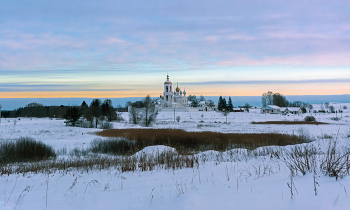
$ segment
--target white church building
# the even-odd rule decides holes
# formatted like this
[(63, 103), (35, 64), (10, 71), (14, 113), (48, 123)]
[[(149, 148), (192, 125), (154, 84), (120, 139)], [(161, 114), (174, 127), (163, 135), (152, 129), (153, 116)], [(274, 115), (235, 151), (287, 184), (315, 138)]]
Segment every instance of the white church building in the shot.
[(172, 84), (172, 83), (169, 79), (169, 75), (167, 75), (167, 79), (164, 83), (163, 97), (161, 94), (159, 102), (160, 106), (159, 108), (161, 109), (165, 108), (165, 109), (169, 108), (173, 109), (175, 108), (180, 109), (184, 109), (188, 107), (188, 103), (185, 89), (183, 92), (178, 86), (178, 84), (174, 91)]
[[(167, 79), (164, 83), (163, 90), (163, 96), (161, 93), (156, 103), (156, 107), (158, 111), (169, 111), (186, 112), (207, 111), (213, 111), (217, 109), (217, 105), (215, 103), (214, 106), (209, 106), (209, 102), (211, 102), (211, 99), (207, 102), (203, 101), (200, 101), (198, 107), (191, 107), (190, 103), (188, 102), (188, 98), (186, 95), (186, 90), (182, 91), (178, 85), (178, 83), (175, 89), (173, 87), (172, 83), (169, 79), (169, 75), (167, 75)], [(131, 107), (131, 105), (129, 105), (128, 110), (129, 111)]]

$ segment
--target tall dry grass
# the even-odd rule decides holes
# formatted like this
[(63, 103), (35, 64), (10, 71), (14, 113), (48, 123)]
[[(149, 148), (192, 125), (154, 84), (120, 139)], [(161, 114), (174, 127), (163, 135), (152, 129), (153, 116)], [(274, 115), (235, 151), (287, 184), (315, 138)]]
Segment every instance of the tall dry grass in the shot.
[(8, 175), (16, 173), (35, 173), (33, 174), (41, 173), (48, 174), (57, 172), (66, 173), (74, 171), (87, 172), (114, 168), (121, 172), (150, 171), (161, 169), (169, 170), (170, 169), (176, 170), (177, 169), (198, 167), (199, 163), (199, 158), (193, 155), (185, 156), (169, 151), (164, 152), (160, 152), (151, 155), (147, 154), (141, 154), (137, 156), (86, 156), (85, 158), (55, 159), (43, 161), (9, 164), (0, 164), (0, 176), (4, 175)]
[(33, 138), (27, 137), (22, 137), (14, 141), (8, 140), (4, 140), (0, 141), (0, 164), (4, 164), (17, 162), (38, 161), (56, 157), (56, 154), (53, 148), (39, 141), (34, 140)]
[(263, 122), (253, 122), (250, 124), (275, 124), (279, 125), (277, 124), (290, 125), (300, 125), (298, 124), (302, 125), (304, 124), (313, 125), (325, 125), (330, 123), (319, 122), (313, 121), (265, 121)]
[(202, 151), (210, 150), (223, 151), (235, 148), (244, 148), (252, 150), (264, 146), (269, 146), (274, 145), (281, 146), (297, 144), (309, 142), (312, 140), (301, 136), (285, 134), (269, 133), (222, 133), (205, 131), (207, 132), (189, 132), (177, 129), (114, 129), (97, 132), (97, 135), (104, 137), (119, 137), (133, 142), (134, 146), (130, 147), (129, 143), (125, 142), (121, 145), (131, 150), (131, 152), (136, 152), (148, 146), (157, 145), (163, 145), (172, 147), (182, 154), (187, 154)]

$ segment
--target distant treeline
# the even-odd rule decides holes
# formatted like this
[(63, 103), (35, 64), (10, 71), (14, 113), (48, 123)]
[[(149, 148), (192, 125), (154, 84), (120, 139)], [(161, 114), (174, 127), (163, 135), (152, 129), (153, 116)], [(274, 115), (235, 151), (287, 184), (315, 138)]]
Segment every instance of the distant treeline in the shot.
[(10, 111), (2, 111), (1, 114), (3, 118), (7, 118), (26, 117), (36, 117), (40, 118), (47, 117), (53, 118), (55, 117), (59, 118), (63, 118), (69, 106), (65, 106), (61, 105), (62, 106), (43, 106), (43, 105), (39, 103), (34, 102), (29, 104), (24, 107), (21, 107), (17, 109)]
[[(28, 117), (32, 117), (43, 118), (47, 117), (50, 118), (64, 118), (65, 115), (67, 111), (71, 106), (63, 106), (65, 105), (57, 106), (45, 106), (39, 103), (34, 102), (28, 104), (24, 107), (20, 107), (20, 108), (10, 111), (1, 111), (1, 117), (6, 118)], [(118, 109), (119, 112), (123, 112), (128, 110), (124, 107), (117, 106), (119, 107), (114, 110)], [(85, 110), (87, 106), (88, 107), (84, 101), (80, 107), (81, 107), (81, 111)]]
[(311, 109), (312, 109), (312, 105), (311, 104), (299, 101), (289, 102), (286, 98), (286, 97), (279, 93), (274, 93), (271, 91), (266, 92), (268, 93), (263, 93), (262, 96), (261, 101), (262, 99), (262, 106), (271, 105), (275, 105), (281, 107), (308, 107)]

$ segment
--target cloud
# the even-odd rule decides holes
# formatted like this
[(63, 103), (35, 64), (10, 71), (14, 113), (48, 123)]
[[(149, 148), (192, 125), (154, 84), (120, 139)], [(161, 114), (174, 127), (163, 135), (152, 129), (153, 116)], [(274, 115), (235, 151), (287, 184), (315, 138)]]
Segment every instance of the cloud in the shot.
[[(228, 1), (224, 0), (212, 1), (207, 0), (147, 2), (139, 0), (126, 2), (122, 1), (103, 0), (97, 3), (91, 0), (73, 2), (66, 0), (55, 2), (40, 0), (35, 1), (19, 0), (0, 6), (0, 19), (7, 20), (0, 22), (0, 73), (5, 77), (0, 79), (0, 84), (5, 82), (9, 78), (25, 81), (43, 81), (52, 82), (52, 79), (69, 81), (72, 86), (75, 81), (90, 81), (94, 79), (101, 83), (105, 80), (118, 79), (110, 75), (118, 75), (124, 83), (133, 83), (134, 75), (144, 75), (148, 73), (154, 77), (163, 72), (169, 71), (178, 72), (190, 71), (199, 73), (207, 69), (216, 75), (224, 74), (229, 69), (239, 75), (244, 75), (239, 68), (252, 67), (243, 73), (251, 75), (252, 80), (258, 80), (262, 73), (254, 74), (262, 67), (298, 67), (316, 68), (335, 67), (326, 75), (331, 78), (342, 73), (337, 67), (350, 66), (350, 15), (348, 2), (344, 0), (327, 1), (319, 0), (284, 2), (275, 0), (261, 1)], [(202, 75), (201, 81), (210, 81), (212, 76)], [(272, 80), (279, 80), (278, 72), (274, 72)], [(150, 81), (140, 81), (141, 85)], [(53, 89), (62, 87), (53, 85)], [(17, 86), (18, 90), (26, 88)], [(79, 84), (81, 88), (85, 84)]]
[(317, 66), (328, 67), (335, 66), (333, 67), (340, 66), (346, 66), (350, 65), (350, 52), (337, 52), (339, 53), (317, 54), (291, 55), (289, 56), (267, 56), (260, 58), (255, 59), (255, 58), (246, 57), (240, 56), (234, 57), (230, 60), (225, 60), (217, 61), (215, 64), (219, 66), (268, 66), (280, 65), (289, 66)]
[(3, 92), (33, 92), (33, 91), (37, 92), (58, 91), (73, 91), (71, 90), (78, 91), (130, 91), (134, 89), (117, 88), (113, 89), (104, 87), (93, 87), (97, 85), (84, 85), (76, 84), (78, 85), (66, 84), (67, 85), (61, 84), (31, 84), (11, 83), (0, 83), (0, 91)]
[(250, 84), (255, 84), (253, 85), (262, 84), (307, 84), (326, 83), (346, 83), (350, 82), (350, 78), (346, 79), (324, 79), (304, 80), (300, 80), (296, 81), (290, 80), (260, 80), (240, 81), (210, 81), (196, 82), (192, 82), (187, 83), (182, 81), (181, 85), (218, 85), (237, 84), (245, 84), (243, 85)]
[(105, 39), (102, 43), (107, 44), (127, 44), (130, 43), (124, 40), (116, 37), (115, 37), (109, 37)]

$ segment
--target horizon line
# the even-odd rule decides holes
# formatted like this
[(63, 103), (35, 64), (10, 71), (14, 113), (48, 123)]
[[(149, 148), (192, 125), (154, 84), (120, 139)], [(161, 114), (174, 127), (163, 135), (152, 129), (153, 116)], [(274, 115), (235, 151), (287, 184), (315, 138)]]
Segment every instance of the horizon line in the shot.
[[(77, 98), (77, 99), (81, 98), (85, 98), (94, 99), (97, 97), (0, 97), (0, 99), (60, 99), (58, 98), (66, 99)], [(238, 95), (240, 96), (234, 95), (194, 95), (198, 97), (200, 96), (209, 97), (221, 97), (219, 96), (228, 97), (259, 97), (263, 95)], [(336, 96), (349, 95), (350, 97), (350, 93), (345, 93), (347, 94), (309, 94), (301, 95), (303, 94), (297, 95), (286, 95), (282, 94), (280, 95), (287, 96)], [(102, 98), (139, 98), (146, 97), (147, 95), (145, 96), (137, 96), (119, 97), (99, 97)], [(149, 96), (153, 98), (160, 96)]]

